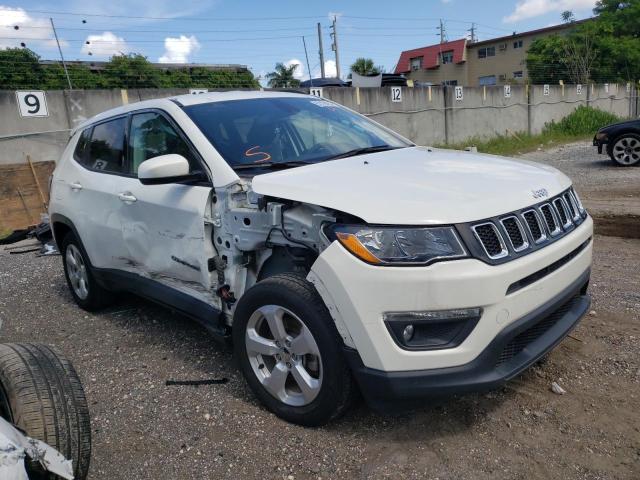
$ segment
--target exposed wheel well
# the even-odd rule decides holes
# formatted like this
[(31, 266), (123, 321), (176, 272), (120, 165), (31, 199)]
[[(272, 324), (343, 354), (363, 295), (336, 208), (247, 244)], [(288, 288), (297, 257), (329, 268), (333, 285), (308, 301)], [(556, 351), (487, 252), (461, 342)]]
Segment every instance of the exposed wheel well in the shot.
[(285, 273), (296, 273), (305, 276), (310, 270), (311, 266), (315, 260), (315, 255), (311, 255), (311, 251), (304, 248), (275, 247), (272, 254), (264, 263), (260, 269), (257, 280), (260, 281), (273, 276)]
[(70, 227), (64, 223), (60, 222), (54, 222), (52, 226), (52, 230), (57, 246), (60, 248), (63, 240), (68, 233), (72, 231)]

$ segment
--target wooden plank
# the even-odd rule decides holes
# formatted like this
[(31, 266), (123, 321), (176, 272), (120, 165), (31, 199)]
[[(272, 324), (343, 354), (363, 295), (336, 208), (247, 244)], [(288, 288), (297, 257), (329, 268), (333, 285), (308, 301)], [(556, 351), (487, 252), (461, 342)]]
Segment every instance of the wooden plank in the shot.
[[(49, 179), (55, 167), (54, 161), (32, 163), (33, 171), (28, 163), (0, 165), (0, 230), (13, 230), (27, 227), (34, 222), (39, 222), (40, 214), (45, 212), (38, 184), (44, 196), (48, 198)], [(34, 220), (30, 219), (17, 191), (20, 190), (27, 208)]]

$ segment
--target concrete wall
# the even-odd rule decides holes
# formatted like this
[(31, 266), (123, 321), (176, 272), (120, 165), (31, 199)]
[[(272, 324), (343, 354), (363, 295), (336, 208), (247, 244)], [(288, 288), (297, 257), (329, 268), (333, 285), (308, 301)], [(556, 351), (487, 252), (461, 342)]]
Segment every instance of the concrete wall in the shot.
[[(376, 88), (324, 88), (323, 96), (355, 110), (401, 134), (420, 145), (459, 143), (471, 138), (488, 138), (513, 132), (540, 133), (547, 122), (560, 120), (580, 105), (589, 105), (612, 112), (621, 117), (629, 117), (637, 111), (636, 89), (626, 92), (626, 85), (610, 84), (606, 93), (604, 85), (584, 86), (581, 95), (577, 94), (576, 85), (550, 86), (548, 96), (543, 95), (543, 86), (511, 86), (511, 97), (505, 98), (503, 86), (464, 87), (462, 100), (456, 100), (454, 87), (430, 87), (402, 88), (402, 102), (392, 102), (390, 87)], [(101, 112), (126, 103), (187, 93), (186, 89), (159, 90), (155, 89), (134, 90), (99, 90), (47, 91), (46, 95), (49, 117), (26, 118), (20, 117), (15, 91), (0, 91), (0, 164), (26, 162), (26, 155), (30, 155), (33, 161), (57, 160), (67, 142), (69, 129), (88, 118)]]

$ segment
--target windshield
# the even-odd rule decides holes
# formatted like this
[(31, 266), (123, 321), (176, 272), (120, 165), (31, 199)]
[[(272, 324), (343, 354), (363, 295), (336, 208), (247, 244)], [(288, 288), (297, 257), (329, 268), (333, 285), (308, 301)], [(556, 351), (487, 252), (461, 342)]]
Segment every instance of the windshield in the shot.
[(410, 146), (407, 142), (380, 126), (340, 106), (322, 99), (302, 96), (298, 98), (292, 97), (262, 98), (216, 102), (185, 107), (186, 112), (228, 163), (234, 168), (241, 169), (294, 166), (299, 164), (314, 163), (347, 156)]

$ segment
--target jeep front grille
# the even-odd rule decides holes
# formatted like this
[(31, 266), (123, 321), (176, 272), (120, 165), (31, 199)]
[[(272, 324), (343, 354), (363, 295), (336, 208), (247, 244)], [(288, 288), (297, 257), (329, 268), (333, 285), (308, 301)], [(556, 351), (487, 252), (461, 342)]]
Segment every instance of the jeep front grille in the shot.
[(561, 238), (583, 222), (587, 215), (583, 208), (582, 209), (572, 188), (546, 201), (528, 208), (485, 220), (471, 225), (460, 226), (461, 232), (470, 227), (473, 238), (466, 237), (469, 243), (475, 242), (479, 243), (479, 247), (475, 250), (477, 256), (488, 258), (490, 263), (501, 263), (543, 247), (547, 244)]

